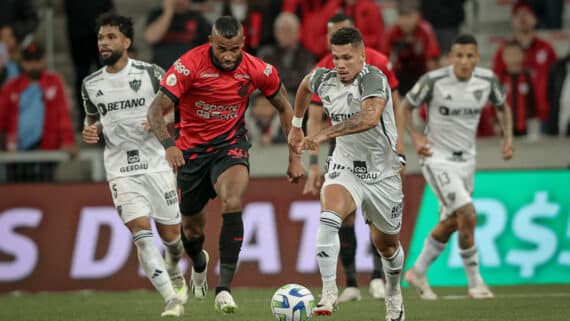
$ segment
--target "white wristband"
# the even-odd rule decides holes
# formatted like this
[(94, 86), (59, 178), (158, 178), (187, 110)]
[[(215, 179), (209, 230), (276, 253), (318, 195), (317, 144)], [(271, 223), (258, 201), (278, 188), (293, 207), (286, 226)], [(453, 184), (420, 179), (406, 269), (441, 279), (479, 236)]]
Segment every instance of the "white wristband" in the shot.
[(293, 116), (292, 121), (292, 126), (297, 128), (301, 128), (302, 127), (303, 119), (302, 117), (297, 117)]

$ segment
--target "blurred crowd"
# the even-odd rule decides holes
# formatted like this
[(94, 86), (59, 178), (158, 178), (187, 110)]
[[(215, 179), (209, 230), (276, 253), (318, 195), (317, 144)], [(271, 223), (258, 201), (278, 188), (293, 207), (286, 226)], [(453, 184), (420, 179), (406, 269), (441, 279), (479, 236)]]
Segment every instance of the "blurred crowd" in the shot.
[[(327, 21), (339, 12), (350, 16), (362, 33), (367, 46), (387, 56), (399, 81), (398, 91), (403, 96), (423, 73), (447, 64), (446, 56), (451, 43), (460, 32), (465, 20), (465, 0), (408, 0), (390, 1), (395, 7), (398, 16), (393, 25), (384, 24), (383, 1), (362, 0), (206, 0), (157, 0), (158, 6), (149, 12), (144, 23), (144, 39), (151, 48), (151, 61), (166, 69), (184, 52), (207, 41), (212, 22), (221, 15), (232, 15), (242, 22), (246, 31), (246, 50), (275, 65), (292, 101), (301, 78), (328, 52)], [(96, 18), (102, 13), (117, 9), (112, 0), (64, 1), (70, 55), (75, 77), (67, 85), (56, 70), (47, 70), (45, 46), (34, 38), (38, 25), (38, 12), (32, 0), (1, 0), (0, 8), (0, 149), (6, 151), (49, 150), (66, 150), (72, 157), (78, 154), (76, 135), (82, 128), (84, 115), (80, 92), (82, 79), (101, 66), (98, 60)], [(509, 103), (513, 110), (515, 135), (536, 137), (542, 135), (570, 136), (570, 56), (558, 57), (552, 45), (536, 33), (538, 29), (562, 30), (564, 0), (512, 1), (511, 20), (512, 34), (498, 46), (491, 66), (506, 90)], [(279, 127), (278, 116), (265, 97), (254, 94), (246, 115), (251, 142), (263, 145), (283, 143), (285, 138)], [(479, 136), (496, 136), (500, 132), (493, 108), (486, 108), (482, 115)]]

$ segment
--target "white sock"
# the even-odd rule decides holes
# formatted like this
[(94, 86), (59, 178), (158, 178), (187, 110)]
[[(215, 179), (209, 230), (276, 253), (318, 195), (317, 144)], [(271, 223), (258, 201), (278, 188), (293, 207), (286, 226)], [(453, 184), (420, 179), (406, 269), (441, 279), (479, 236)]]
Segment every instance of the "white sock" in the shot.
[(163, 241), (165, 248), (165, 256), (164, 261), (169, 275), (171, 279), (178, 278), (183, 276), (178, 264), (182, 255), (183, 247), (180, 236), (176, 240), (169, 242)]
[(140, 264), (141, 264), (148, 278), (156, 289), (166, 301), (167, 300), (175, 295), (175, 292), (170, 281), (170, 279), (165, 266), (164, 260), (154, 243), (152, 231), (146, 230), (141, 230), (133, 234), (133, 240), (137, 248), (137, 252)]
[(479, 267), (478, 255), (476, 245), (468, 249), (460, 249), (460, 255), (462, 259), (465, 271), (467, 276), (468, 282), (470, 288), (482, 283), (483, 283), (482, 276), (481, 278)]
[(386, 296), (391, 296), (400, 293), (400, 289), (401, 273), (404, 263), (404, 259), (405, 257), (403, 249), (400, 244), (395, 252), (392, 256), (388, 258), (382, 257), (382, 262), (386, 280), (385, 288)]
[(424, 246), (419, 256), (414, 265), (414, 272), (420, 275), (425, 275), (425, 274), (430, 266), (439, 256), (446, 247), (447, 243), (442, 243), (435, 240), (430, 234), (424, 242)]
[(335, 213), (331, 211), (322, 211), (320, 217), (320, 223), (318, 228), (316, 250), (319, 269), (324, 286), (336, 281), (337, 262), (340, 249), (340, 242), (338, 232), (342, 222), (342, 219)]

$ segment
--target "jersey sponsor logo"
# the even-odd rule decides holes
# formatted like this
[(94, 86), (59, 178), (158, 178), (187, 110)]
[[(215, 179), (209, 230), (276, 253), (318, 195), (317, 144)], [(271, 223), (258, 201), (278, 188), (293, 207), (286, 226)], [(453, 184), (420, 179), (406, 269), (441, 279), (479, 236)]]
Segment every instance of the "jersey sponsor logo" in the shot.
[(231, 106), (217, 105), (209, 104), (200, 100), (195, 103), (195, 105), (197, 108), (196, 112), (198, 116), (199, 116), (205, 119), (226, 119), (224, 120), (234, 119), (238, 117), (238, 113), (239, 105), (229, 105)]
[(200, 78), (217, 78), (219, 77), (219, 73), (209, 73), (203, 72), (200, 74)]
[(168, 86), (175, 86), (177, 83), (177, 78), (175, 74), (169, 74), (171, 75), (167, 76), (166, 83)]
[(135, 92), (139, 92), (137, 91), (141, 88), (142, 82), (140, 79), (134, 79), (130, 81), (129, 80), (129, 85), (131, 89)]
[(127, 162), (130, 164), (136, 163), (140, 162), (139, 150), (131, 150), (126, 152), (127, 154)]
[(269, 64), (267, 64), (265, 65), (264, 74), (267, 78), (268, 77), (272, 74), (272, 66)]
[(191, 75), (190, 74), (190, 72), (188, 68), (182, 63), (180, 59), (177, 59), (174, 64), (174, 67), (175, 71), (185, 76)]
[(464, 107), (456, 108), (452, 109), (446, 106), (439, 106), (438, 110), (441, 115), (446, 116), (455, 116), (472, 117), (476, 117), (481, 113), (481, 109), (480, 108)]
[(353, 161), (353, 169), (354, 173), (360, 174), (369, 172), (368, 171), (367, 168), (367, 165), (365, 161)]
[(340, 172), (331, 172), (328, 174), (329, 178), (329, 179), (333, 179), (337, 178), (340, 174)]
[(139, 98), (110, 102), (106, 105), (102, 103), (97, 104), (97, 108), (98, 108), (101, 115), (105, 116), (108, 112), (139, 107), (145, 106), (146, 99), (142, 97)]
[(347, 114), (343, 113), (334, 113), (330, 114), (330, 119), (335, 122), (340, 122), (348, 119), (353, 116), (356, 112), (355, 113), (351, 113)]
[(147, 163), (144, 163), (140, 164), (134, 164), (125, 166), (120, 168), (120, 173), (126, 173), (134, 171), (142, 170), (146, 170), (148, 169), (148, 165)]

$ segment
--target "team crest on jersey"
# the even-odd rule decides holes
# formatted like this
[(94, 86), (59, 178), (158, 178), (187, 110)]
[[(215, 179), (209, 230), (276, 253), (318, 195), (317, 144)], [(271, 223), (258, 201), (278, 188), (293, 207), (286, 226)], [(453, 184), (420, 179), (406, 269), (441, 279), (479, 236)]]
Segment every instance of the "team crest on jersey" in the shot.
[(353, 94), (351, 93), (350, 92), (347, 96), (347, 105), (349, 105), (350, 106), (352, 102), (353, 98)]
[(481, 90), (476, 90), (473, 92), (474, 96), (479, 103), (481, 100), (483, 91)]
[(272, 66), (270, 64), (266, 64), (264, 72), (264, 75), (268, 77), (272, 74)]
[(129, 85), (132, 90), (136, 92), (141, 88), (142, 82), (140, 79), (134, 79), (130, 81), (129, 80)]

